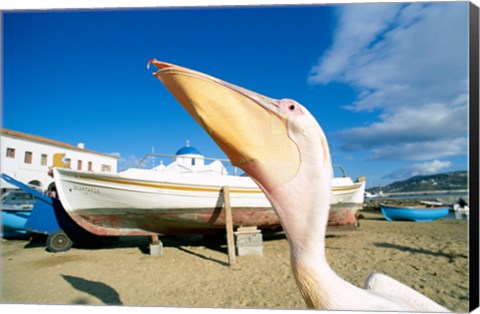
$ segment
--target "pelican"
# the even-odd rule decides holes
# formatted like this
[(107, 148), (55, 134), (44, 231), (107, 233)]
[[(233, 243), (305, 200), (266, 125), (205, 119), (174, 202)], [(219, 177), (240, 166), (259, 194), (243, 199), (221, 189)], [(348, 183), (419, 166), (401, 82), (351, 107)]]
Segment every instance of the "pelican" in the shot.
[(148, 62), (158, 69), (154, 74), (188, 112), (214, 140), (236, 166), (244, 170), (263, 190), (279, 217), (290, 247), (291, 268), (297, 285), (308, 307), (325, 310), (409, 311), (434, 312), (448, 312), (448, 310), (420, 293), (389, 277), (381, 274), (373, 274), (367, 279), (364, 290), (342, 279), (330, 267), (325, 256), (325, 239), (329, 208), (330, 190), (333, 174), (327, 138), (316, 120), (305, 107), (290, 99), (273, 99), (190, 69), (153, 59)]

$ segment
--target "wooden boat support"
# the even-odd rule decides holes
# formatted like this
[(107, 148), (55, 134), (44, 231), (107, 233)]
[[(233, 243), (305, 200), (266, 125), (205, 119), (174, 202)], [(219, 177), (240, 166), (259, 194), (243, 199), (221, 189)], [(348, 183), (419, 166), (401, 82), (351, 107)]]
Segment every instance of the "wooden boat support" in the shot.
[(232, 268), (236, 266), (235, 247), (233, 236), (233, 225), (232, 212), (230, 204), (230, 191), (228, 186), (226, 186), (222, 189), (224, 201), (224, 206), (226, 218), (226, 234), (227, 240), (228, 256), (229, 264)]
[(162, 255), (163, 253), (163, 244), (159, 239), (158, 235), (152, 235), (150, 239), (151, 239), (150, 246), (149, 244), (149, 249), (150, 255)]

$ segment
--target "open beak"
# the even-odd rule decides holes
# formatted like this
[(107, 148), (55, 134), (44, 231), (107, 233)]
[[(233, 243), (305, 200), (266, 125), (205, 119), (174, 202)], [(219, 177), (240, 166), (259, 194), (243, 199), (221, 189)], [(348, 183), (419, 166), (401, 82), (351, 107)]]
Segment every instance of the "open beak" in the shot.
[(270, 188), (288, 181), (297, 173), (300, 163), (299, 153), (296, 145), (290, 138), (288, 132), (288, 116), (279, 104), (279, 100), (272, 99), (205, 74), (185, 68), (153, 59), (149, 63), (160, 69), (153, 74), (160, 80), (189, 113), (209, 134), (231, 160), (232, 164), (241, 168), (265, 188)]

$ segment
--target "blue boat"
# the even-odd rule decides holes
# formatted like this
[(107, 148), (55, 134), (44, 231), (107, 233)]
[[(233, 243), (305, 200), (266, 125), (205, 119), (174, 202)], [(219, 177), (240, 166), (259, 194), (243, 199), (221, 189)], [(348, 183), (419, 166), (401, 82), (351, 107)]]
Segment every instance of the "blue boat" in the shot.
[(449, 206), (422, 206), (424, 205), (416, 206), (396, 206), (381, 204), (381, 209), (382, 213), (386, 220), (390, 221), (395, 220), (404, 220), (420, 222), (429, 222), (434, 220), (449, 215)]
[(2, 195), (1, 206), (2, 236), (7, 237), (25, 236), (30, 233), (24, 228), (25, 224), (30, 216), (33, 207), (36, 201), (36, 196), (19, 189), (9, 191)]

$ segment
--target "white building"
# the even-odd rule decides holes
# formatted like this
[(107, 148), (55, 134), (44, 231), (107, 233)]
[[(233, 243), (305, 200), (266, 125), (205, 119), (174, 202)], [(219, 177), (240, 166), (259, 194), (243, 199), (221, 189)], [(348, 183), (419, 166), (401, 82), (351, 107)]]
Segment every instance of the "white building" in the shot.
[[(0, 146), (1, 150), (0, 167), (1, 172), (10, 176), (23, 183), (37, 186), (42, 190), (51, 190), (54, 182), (53, 177), (48, 175), (49, 167), (53, 166), (53, 155), (57, 153), (61, 153), (65, 154), (66, 161), (70, 163), (70, 168), (77, 170), (116, 173), (118, 157), (113, 155), (95, 152), (84, 148), (84, 144), (80, 143), (76, 146), (38, 136), (11, 130), (0, 128)], [(1, 179), (1, 188), (13, 188), (13, 186)]]

